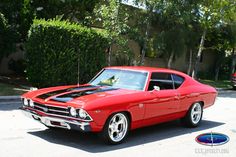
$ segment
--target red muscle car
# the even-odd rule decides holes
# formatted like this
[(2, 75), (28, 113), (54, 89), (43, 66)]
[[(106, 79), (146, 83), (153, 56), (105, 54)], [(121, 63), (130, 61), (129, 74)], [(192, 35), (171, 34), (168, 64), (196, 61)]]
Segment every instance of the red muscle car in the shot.
[(88, 84), (52, 87), (31, 91), (22, 95), (22, 99), (23, 105), (21, 109), (27, 116), (42, 123), (50, 128), (55, 127), (69, 129), (76, 129), (82, 131), (100, 132), (100, 134), (105, 141), (112, 144), (118, 144), (124, 140), (130, 130), (146, 126), (173, 120), (181, 118), (186, 125), (190, 127), (194, 127), (198, 126), (202, 119), (203, 109), (213, 105), (217, 95), (216, 90), (212, 87), (200, 83), (183, 73), (174, 70), (159, 68), (131, 66), (123, 66), (119, 67), (107, 67), (100, 71)]

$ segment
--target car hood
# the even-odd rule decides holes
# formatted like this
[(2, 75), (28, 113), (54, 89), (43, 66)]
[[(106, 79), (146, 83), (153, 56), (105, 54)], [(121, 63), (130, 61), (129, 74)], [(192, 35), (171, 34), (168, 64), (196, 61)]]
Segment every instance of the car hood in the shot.
[(129, 100), (131, 95), (143, 92), (144, 91), (130, 90), (117, 88), (113, 88), (108, 86), (103, 87), (87, 85), (83, 85), (79, 86), (64, 86), (47, 88), (34, 91), (30, 92), (27, 93), (22, 96), (23, 97), (29, 98), (39, 102), (40, 103), (53, 104), (63, 106), (69, 106), (87, 108), (96, 107), (100, 105), (108, 105), (112, 103), (114, 104), (117, 103), (122, 103)]

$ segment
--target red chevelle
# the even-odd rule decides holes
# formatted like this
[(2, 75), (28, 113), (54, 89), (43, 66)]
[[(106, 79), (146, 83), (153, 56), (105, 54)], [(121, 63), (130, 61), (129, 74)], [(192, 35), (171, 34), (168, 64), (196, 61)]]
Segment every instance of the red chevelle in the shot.
[(112, 144), (116, 144), (121, 142), (126, 138), (129, 131), (130, 130), (146, 126), (173, 120), (181, 118), (186, 125), (190, 127), (194, 127), (198, 126), (202, 119), (203, 109), (213, 105), (217, 95), (216, 90), (212, 87), (200, 83), (190, 77), (184, 73), (168, 69), (145, 67), (123, 66), (121, 67), (109, 67), (105, 68), (94, 77), (88, 84), (80, 85), (61, 86), (41, 89), (29, 92), (22, 95), (23, 106), (21, 108), (26, 115), (42, 123), (48, 127), (56, 127), (68, 129), (76, 129), (82, 131), (100, 132), (104, 140)]

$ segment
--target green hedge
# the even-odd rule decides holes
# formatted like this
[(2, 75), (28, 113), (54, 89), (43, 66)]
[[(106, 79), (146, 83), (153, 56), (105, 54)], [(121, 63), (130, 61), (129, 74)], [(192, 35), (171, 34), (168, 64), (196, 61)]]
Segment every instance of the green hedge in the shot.
[(26, 45), (26, 56), (27, 64), (26, 73), (29, 81), (35, 86), (40, 87), (55, 86), (57, 85), (74, 84), (78, 82), (78, 57), (79, 59), (79, 73), (80, 83), (85, 83), (89, 81), (100, 69), (106, 65), (105, 51), (107, 47), (109, 41), (105, 32), (101, 30), (97, 30), (88, 28), (66, 21), (54, 20), (34, 20), (33, 24), (29, 30), (28, 39)]

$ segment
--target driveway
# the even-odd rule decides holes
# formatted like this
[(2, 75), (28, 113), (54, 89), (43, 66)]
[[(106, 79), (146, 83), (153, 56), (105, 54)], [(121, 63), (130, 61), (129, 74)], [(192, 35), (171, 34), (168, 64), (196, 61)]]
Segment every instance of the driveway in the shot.
[[(178, 121), (174, 121), (158, 125), (135, 130), (129, 133), (129, 137), (125, 143), (118, 145), (111, 146), (103, 144), (97, 136), (96, 134), (71, 131), (56, 129), (51, 130), (46, 128), (45, 126), (26, 117), (18, 110), (20, 103), (16, 102), (0, 102), (0, 122), (1, 126), (0, 133), (0, 157), (62, 157), (67, 156), (71, 157), (104, 156), (116, 157), (149, 156), (204, 156), (236, 156), (236, 91), (223, 91), (218, 97), (214, 106), (205, 110), (203, 120), (200, 126), (192, 129), (183, 127)], [(224, 145), (211, 147), (198, 144), (195, 140), (195, 137), (201, 133), (213, 132), (224, 133), (230, 137), (230, 141)]]

